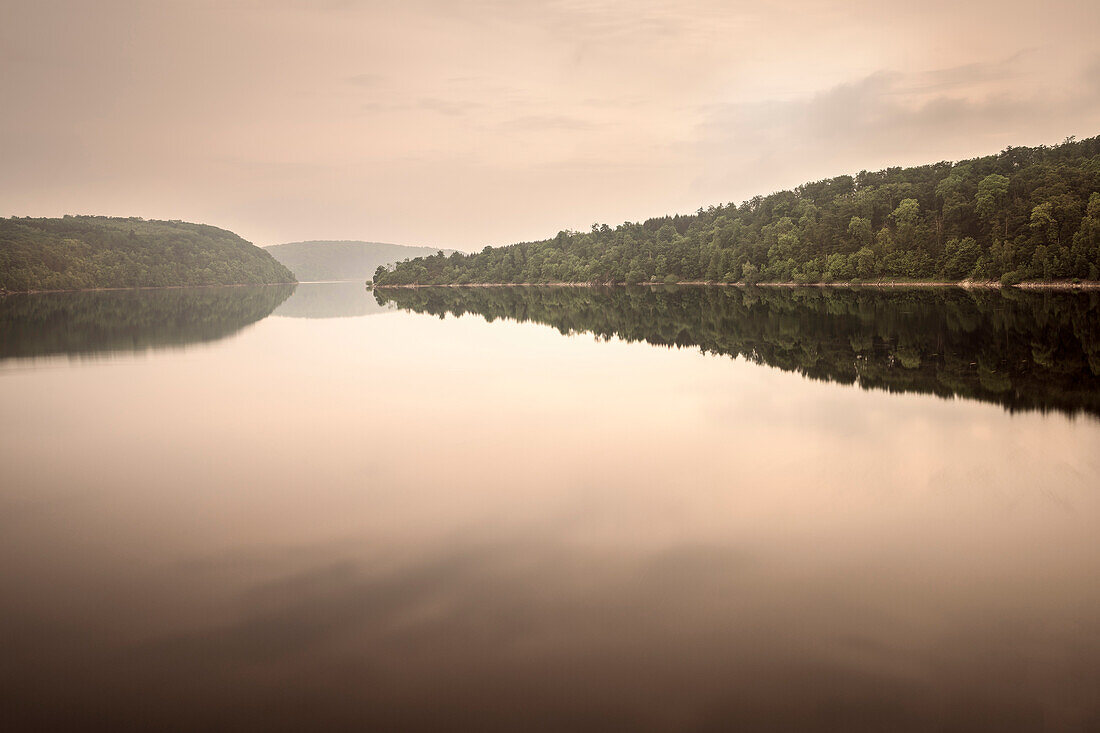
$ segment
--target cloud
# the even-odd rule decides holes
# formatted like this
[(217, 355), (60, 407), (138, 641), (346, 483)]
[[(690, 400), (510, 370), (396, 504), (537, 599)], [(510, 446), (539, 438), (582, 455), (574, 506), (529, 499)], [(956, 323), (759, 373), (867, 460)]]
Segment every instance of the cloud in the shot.
[(376, 87), (384, 81), (384, 75), (373, 73), (362, 73), (346, 78), (349, 83), (356, 86), (369, 88)]
[(1024, 50), (1002, 59), (996, 61), (974, 62), (946, 68), (908, 74), (895, 91), (902, 94), (915, 94), (931, 92), (957, 91), (1014, 79), (1026, 75), (1028, 70), (1021, 64), (1032, 51)]
[(1086, 66), (1082, 74), (1082, 87), (1087, 90), (1089, 94), (1095, 97), (1100, 97), (1100, 54), (1097, 54)]
[(595, 123), (579, 117), (566, 115), (545, 114), (541, 115), (528, 115), (512, 119), (502, 123), (501, 128), (512, 131), (530, 131), (561, 130), (569, 131), (592, 130), (599, 126)]
[[(708, 105), (699, 109), (702, 117), (694, 143), (701, 173), (695, 185), (712, 190), (727, 187), (745, 197), (793, 186), (810, 179), (896, 165), (919, 164), (995, 153), (1008, 145), (1055, 143), (1068, 135), (1091, 136), (1100, 130), (1100, 84), (1074, 85), (1075, 93), (1017, 83), (1024, 73), (1010, 62), (969, 64), (928, 72), (879, 71), (807, 96), (784, 100)], [(747, 188), (745, 180), (757, 182)]]
[(424, 110), (432, 111), (449, 116), (461, 116), (484, 107), (484, 103), (468, 100), (456, 100), (434, 97), (419, 98), (414, 107)]
[[(953, 3), (931, 0), (920, 6), (851, 0), (734, 3), (722, 0), (266, 0), (174, 2), (44, 0), (11, 4), (0, 27), (0, 97), (11, 102), (0, 117), (0, 215), (51, 215), (78, 210), (211, 221), (261, 243), (322, 237), (417, 242), (470, 249), (540, 237), (559, 229), (697, 208), (848, 171), (961, 157), (1100, 132), (1100, 66), (1093, 30), (1100, 21), (1100, 4), (1072, 0)], [(481, 214), (490, 202), (501, 210), (491, 218)]]
[(464, 116), (478, 110), (487, 108), (486, 104), (478, 101), (462, 99), (450, 99), (442, 97), (423, 97), (407, 101), (399, 97), (392, 101), (368, 101), (359, 106), (361, 110), (372, 112), (433, 112), (450, 117)]

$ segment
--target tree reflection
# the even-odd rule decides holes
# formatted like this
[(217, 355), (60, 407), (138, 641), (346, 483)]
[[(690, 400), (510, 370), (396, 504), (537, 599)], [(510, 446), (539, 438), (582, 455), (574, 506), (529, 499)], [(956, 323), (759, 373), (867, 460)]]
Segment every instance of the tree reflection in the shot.
[(10, 295), (0, 299), (0, 358), (28, 357), (67, 354), (71, 356), (175, 347), (222, 339), (267, 316), (293, 293), (295, 285), (134, 290)]
[(491, 322), (499, 318), (550, 325), (564, 334), (591, 333), (600, 339), (618, 338), (669, 347), (689, 347), (800, 373), (807, 377), (876, 389), (975, 399), (1000, 404), (1011, 410), (1053, 410), (1100, 415), (1100, 296), (1094, 293), (1006, 290), (920, 289), (723, 288), (719, 287), (601, 288), (508, 287), (379, 289), (375, 298), (413, 312), (435, 315), (476, 313)]

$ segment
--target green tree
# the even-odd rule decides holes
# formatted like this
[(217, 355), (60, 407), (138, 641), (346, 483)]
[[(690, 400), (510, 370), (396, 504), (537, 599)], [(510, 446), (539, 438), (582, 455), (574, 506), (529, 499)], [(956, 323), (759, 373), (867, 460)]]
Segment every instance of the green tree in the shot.
[(975, 201), (975, 210), (982, 219), (991, 225), (995, 225), (998, 218), (1003, 219), (1005, 226), (1004, 236), (1007, 236), (1007, 218), (1004, 205), (1009, 188), (1009, 179), (1005, 176), (998, 174), (989, 174), (978, 185)]
[(952, 238), (945, 244), (944, 262), (941, 272), (947, 280), (961, 280), (969, 276), (974, 269), (981, 254), (981, 249), (973, 238), (967, 237), (963, 239)]
[(876, 258), (874, 252), (868, 246), (864, 246), (854, 255), (855, 261), (855, 269), (858, 277), (862, 279), (869, 279), (876, 275)]
[(863, 217), (853, 216), (850, 221), (848, 227), (849, 234), (856, 246), (862, 248), (870, 248), (873, 238), (870, 220)]

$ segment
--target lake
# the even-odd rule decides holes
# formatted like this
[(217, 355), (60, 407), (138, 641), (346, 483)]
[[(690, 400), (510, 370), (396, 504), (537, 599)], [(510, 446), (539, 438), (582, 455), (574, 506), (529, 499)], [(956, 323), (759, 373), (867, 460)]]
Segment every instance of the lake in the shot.
[(7, 730), (110, 729), (813, 731), (1100, 731), (1100, 295), (1021, 291), (680, 288), (454, 288), (366, 291), (359, 282), (270, 287), (27, 295), (0, 298), (0, 728)]

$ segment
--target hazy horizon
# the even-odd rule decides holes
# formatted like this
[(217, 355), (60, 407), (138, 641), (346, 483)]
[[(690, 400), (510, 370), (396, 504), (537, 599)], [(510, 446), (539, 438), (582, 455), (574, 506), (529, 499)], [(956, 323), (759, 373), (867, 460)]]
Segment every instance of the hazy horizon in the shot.
[(264, 249), (288, 245), (317, 244), (327, 245), (328, 244), (357, 244), (378, 245), (413, 248), (419, 248), (428, 247), (431, 245), (408, 244), (389, 242), (370, 241), (359, 239), (311, 239), (297, 241), (279, 242), (262, 245)]
[(614, 224), (744, 199), (834, 175), (992, 154), (1010, 145), (1050, 144), (1100, 133), (1099, 4), (1068, 0), (1041, 6), (1021, 2), (911, 5), (826, 0), (768, 3), (579, 0), (463, 3), (356, 0), (255, 2), (108, 0), (94, 4), (48, 0), (41, 2), (0, 2), (0, 92), (9, 103), (0, 122), (0, 216), (113, 215), (202, 222), (226, 228), (261, 246), (305, 240), (358, 240), (466, 250), (550, 237), (560, 229), (586, 229), (594, 222)]

